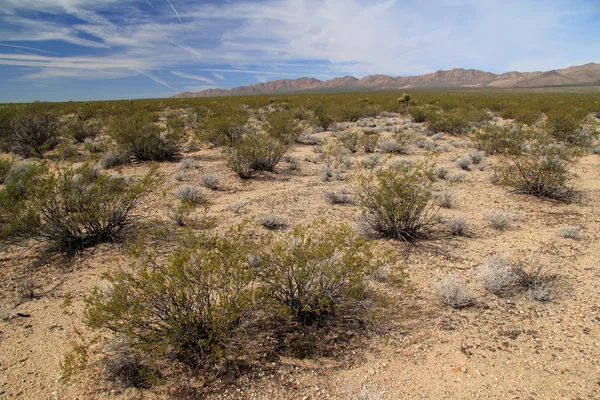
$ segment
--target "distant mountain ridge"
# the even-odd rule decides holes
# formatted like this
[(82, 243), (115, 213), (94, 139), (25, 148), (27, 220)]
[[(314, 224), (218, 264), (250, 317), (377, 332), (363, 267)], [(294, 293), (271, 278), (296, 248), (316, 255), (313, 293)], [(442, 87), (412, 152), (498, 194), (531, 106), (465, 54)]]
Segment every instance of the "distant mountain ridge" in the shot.
[(584, 65), (542, 72), (518, 72), (514, 71), (498, 74), (472, 69), (457, 68), (418, 76), (402, 77), (393, 77), (386, 75), (374, 75), (366, 76), (360, 79), (350, 76), (340, 77), (325, 81), (304, 77), (295, 80), (289, 79), (279, 80), (228, 89), (209, 89), (198, 92), (183, 92), (171, 97), (177, 98), (227, 96), (287, 93), (315, 90), (384, 90), (420, 88), (467, 87), (479, 88), (490, 87), (501, 88), (582, 85), (600, 85), (600, 64), (589, 63)]

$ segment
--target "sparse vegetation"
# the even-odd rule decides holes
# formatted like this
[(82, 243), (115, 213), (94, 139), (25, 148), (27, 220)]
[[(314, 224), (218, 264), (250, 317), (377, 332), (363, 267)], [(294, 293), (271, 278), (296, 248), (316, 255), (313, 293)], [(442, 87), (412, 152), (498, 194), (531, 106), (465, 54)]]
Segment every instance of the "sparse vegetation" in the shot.
[(459, 217), (454, 219), (453, 219), (448, 222), (448, 227), (451, 234), (455, 236), (467, 237), (471, 236), (471, 230), (468, 221), (463, 217)]
[(13, 119), (9, 137), (10, 148), (13, 153), (24, 158), (28, 158), (33, 157), (42, 158), (46, 152), (53, 149), (58, 145), (61, 125), (56, 117), (48, 113), (44, 113), (40, 115), (29, 114), (17, 117)]
[(503, 230), (508, 229), (511, 225), (514, 219), (513, 215), (509, 213), (499, 210), (494, 210), (484, 213), (484, 220), (493, 228), (497, 230)]
[(415, 163), (413, 164), (397, 164), (388, 168), (361, 175), (357, 178), (357, 185), (356, 196), (358, 205), (361, 209), (360, 222), (369, 230), (387, 237), (398, 239), (405, 241), (411, 241), (423, 237), (430, 226), (433, 225), (436, 209), (431, 202), (432, 198), (431, 186), (435, 180), (432, 166), (427, 164)]
[(581, 234), (581, 230), (580, 228), (576, 226), (567, 225), (559, 228), (554, 232), (559, 236), (564, 238), (575, 239), (579, 239)]
[(512, 270), (510, 269), (508, 260), (502, 256), (494, 256), (485, 260), (480, 276), (483, 287), (490, 292), (498, 296), (506, 296), (516, 283), (516, 278)]
[(283, 218), (277, 215), (273, 214), (262, 214), (258, 216), (258, 222), (264, 227), (270, 230), (279, 230), (285, 228), (286, 224)]
[(442, 302), (445, 304), (457, 309), (468, 307), (474, 304), (475, 300), (474, 296), (469, 288), (458, 282), (456, 277), (454, 274), (450, 274), (440, 281), (434, 288), (435, 292)]

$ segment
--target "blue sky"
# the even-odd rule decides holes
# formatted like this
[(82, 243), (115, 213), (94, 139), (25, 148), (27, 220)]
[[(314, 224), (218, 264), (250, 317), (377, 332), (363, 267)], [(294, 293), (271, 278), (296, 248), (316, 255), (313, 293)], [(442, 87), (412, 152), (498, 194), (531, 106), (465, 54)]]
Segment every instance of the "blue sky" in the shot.
[(164, 97), (184, 91), (196, 91), (213, 87), (227, 88), (267, 81), (308, 76), (323, 80), (346, 75), (361, 77), (372, 74), (415, 75), (458, 67), (479, 69), (492, 72), (547, 70), (600, 61), (600, 0), (253, 0), (249, 1), (137, 0), (0, 0), (0, 102), (47, 100), (51, 101)]

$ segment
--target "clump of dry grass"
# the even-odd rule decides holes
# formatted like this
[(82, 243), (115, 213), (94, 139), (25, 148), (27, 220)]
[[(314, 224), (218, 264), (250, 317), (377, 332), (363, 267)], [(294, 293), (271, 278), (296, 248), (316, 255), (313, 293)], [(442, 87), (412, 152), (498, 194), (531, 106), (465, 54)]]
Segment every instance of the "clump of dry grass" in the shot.
[(262, 214), (257, 217), (260, 224), (264, 227), (270, 230), (278, 230), (283, 229), (287, 226), (283, 218), (277, 215), (273, 214)]
[(507, 295), (516, 282), (515, 276), (510, 267), (509, 261), (504, 256), (498, 255), (486, 259), (480, 274), (480, 279), (484, 288), (490, 292), (498, 296), (502, 296)]
[(456, 276), (453, 274), (449, 274), (434, 287), (434, 291), (443, 303), (454, 308), (464, 308), (473, 305), (475, 301), (475, 299), (470, 289), (466, 286), (458, 282)]
[(211, 174), (204, 175), (202, 178), (202, 182), (203, 186), (211, 190), (217, 190), (219, 186), (220, 180), (219, 176), (218, 175), (214, 173), (209, 173)]
[(556, 235), (557, 235), (564, 238), (575, 239), (579, 239), (581, 234), (581, 230), (579, 227), (575, 226), (566, 225), (559, 228), (555, 231)]
[(458, 217), (448, 222), (448, 227), (452, 235), (456, 236), (467, 237), (471, 236), (471, 229), (467, 220), (463, 217)]
[(326, 200), (331, 204), (353, 204), (353, 200), (350, 191), (345, 188), (338, 191), (334, 191), (328, 192), (325, 195)]
[(514, 218), (512, 214), (499, 210), (491, 210), (493, 211), (486, 212), (483, 217), (486, 222), (493, 228), (497, 230), (503, 230), (508, 229), (511, 225)]

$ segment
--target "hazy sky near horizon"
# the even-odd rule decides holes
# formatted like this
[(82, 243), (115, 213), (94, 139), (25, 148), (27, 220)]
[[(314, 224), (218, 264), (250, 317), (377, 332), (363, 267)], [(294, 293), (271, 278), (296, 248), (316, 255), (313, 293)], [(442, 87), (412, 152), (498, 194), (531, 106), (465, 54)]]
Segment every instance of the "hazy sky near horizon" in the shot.
[(346, 75), (361, 77), (372, 74), (417, 75), (455, 67), (480, 69), (491, 72), (550, 70), (600, 61), (600, 0), (253, 0), (247, 1), (225, 0), (0, 0), (0, 102), (45, 100), (49, 101), (165, 97), (184, 91), (196, 91), (209, 88), (228, 88), (273, 80), (308, 76), (323, 80)]

